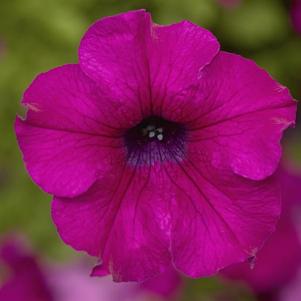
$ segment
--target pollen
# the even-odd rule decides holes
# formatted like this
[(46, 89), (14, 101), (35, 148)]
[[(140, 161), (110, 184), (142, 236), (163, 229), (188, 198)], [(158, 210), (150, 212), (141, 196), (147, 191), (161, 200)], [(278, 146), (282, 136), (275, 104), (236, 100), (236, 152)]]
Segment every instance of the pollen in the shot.
[(141, 130), (143, 136), (146, 136), (151, 139), (158, 139), (156, 140), (162, 141), (164, 137), (163, 134), (163, 128), (161, 127), (157, 127), (154, 125), (150, 124), (143, 128)]
[(163, 134), (158, 134), (157, 137), (158, 140), (161, 141), (162, 141), (164, 137), (163, 138)]

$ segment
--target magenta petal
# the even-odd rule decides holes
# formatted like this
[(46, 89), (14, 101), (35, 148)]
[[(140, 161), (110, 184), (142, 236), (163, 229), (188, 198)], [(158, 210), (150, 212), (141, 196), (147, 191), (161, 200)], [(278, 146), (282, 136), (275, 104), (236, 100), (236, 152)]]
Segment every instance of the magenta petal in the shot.
[(254, 267), (252, 270), (248, 262), (237, 265), (234, 265), (224, 270), (223, 274), (230, 278), (246, 282), (253, 290), (259, 293), (272, 291), (284, 286), (288, 281), (292, 280), (299, 270), (301, 262), (301, 244), (296, 229), (291, 220), (291, 218), (286, 214), (284, 215), (279, 223), (277, 229), (258, 254), (254, 263)]
[(170, 108), (173, 104), (173, 96), (197, 81), (200, 73), (204, 66), (210, 63), (219, 50), (219, 43), (212, 33), (207, 30), (188, 21), (184, 21), (179, 23), (165, 26), (154, 24), (151, 32), (152, 36), (149, 53), (150, 61), (150, 72), (152, 87), (152, 98), (154, 102), (154, 109), (157, 114), (165, 113), (169, 114)]
[(145, 282), (140, 285), (142, 289), (143, 289), (152, 293), (155, 295), (161, 296), (164, 300), (169, 300), (177, 297), (177, 293), (178, 294), (183, 283), (181, 277), (177, 271), (172, 267), (170, 267), (164, 272), (158, 276)]
[(192, 277), (210, 276), (222, 268), (233, 263), (245, 260), (250, 257), (255, 255), (257, 251), (262, 245), (268, 235), (273, 232), (280, 213), (280, 192), (272, 178), (259, 182), (248, 180), (224, 171), (216, 170), (207, 163), (192, 161), (183, 163), (178, 167), (178, 171), (170, 172), (170, 176), (173, 181), (177, 203), (172, 210), (174, 214), (171, 248), (174, 263), (177, 268)]
[(0, 253), (1, 267), (4, 263), (10, 271), (8, 279), (4, 283), (0, 283), (0, 301), (54, 301), (53, 297), (47, 282), (46, 276), (40, 267), (37, 258), (36, 258), (27, 252), (22, 244), (22, 242), (15, 238), (11, 238), (1, 244)]
[(106, 224), (108, 219), (107, 212), (110, 207), (110, 200), (106, 185), (100, 186), (96, 183), (84, 194), (74, 199), (63, 199), (55, 197), (52, 203), (52, 217), (60, 235), (64, 242), (70, 245), (75, 249), (80, 251), (84, 250), (93, 256), (100, 256), (101, 252), (101, 241), (105, 235), (108, 228)]
[(300, 190), (301, 178), (301, 174), (295, 170), (286, 169), (282, 168), (280, 173), (283, 199), (282, 212), (280, 220), (277, 225), (276, 230), (267, 241), (262, 249), (258, 253), (254, 262), (254, 266), (251, 270), (249, 262), (231, 266), (222, 271), (222, 275), (235, 280), (240, 280), (246, 282), (256, 293), (268, 293), (282, 288), (295, 277), (300, 269), (301, 263), (301, 242), (299, 230), (300, 220), (301, 188)]
[(287, 89), (276, 82), (264, 71), (258, 67), (251, 61), (230, 53), (221, 52), (211, 64), (203, 70), (199, 89), (202, 106), (199, 111), (199, 116), (190, 122), (191, 142), (196, 144), (195, 148), (206, 151), (211, 156), (212, 164), (217, 167), (228, 166), (237, 174), (256, 180), (262, 179), (272, 174), (277, 167), (281, 156), (281, 148), (280, 141), (284, 130), (294, 124), (296, 113), (296, 103)]
[(170, 226), (170, 218), (168, 193), (165, 189), (165, 184), (158, 170), (140, 167), (136, 170), (127, 167), (125, 171), (113, 182), (102, 180), (82, 196), (72, 199), (56, 198), (53, 203), (52, 215), (62, 239), (73, 247), (79, 250), (84, 250), (95, 256), (101, 256), (103, 266), (94, 270), (93, 275), (97, 275), (100, 269), (102, 275), (106, 269), (112, 274), (115, 281), (143, 281), (160, 273), (170, 264), (169, 244)]
[(283, 287), (278, 295), (277, 301), (299, 301), (301, 298), (301, 271), (299, 268), (298, 274), (293, 281), (290, 282), (287, 286)]
[(19, 145), (23, 153), (24, 161), (28, 170), (34, 181), (47, 192), (57, 195), (70, 196), (76, 195), (88, 189), (98, 177), (111, 170), (113, 163), (124, 157), (124, 151), (121, 147), (123, 142), (114, 134), (114, 130), (102, 124), (96, 118), (101, 114), (99, 108), (103, 99), (98, 99), (96, 85), (83, 74), (77, 65), (66, 65), (39, 76), (25, 93), (23, 102), (28, 108), (26, 120), (16, 119), (15, 128)]
[(167, 26), (162, 26), (152, 23), (150, 15), (143, 10), (139, 10), (101, 19), (90, 28), (82, 40), (79, 52), (81, 66), (85, 73), (102, 85), (110, 86), (112, 95), (122, 99), (122, 105), (126, 108), (130, 107), (135, 113), (139, 108), (142, 115), (159, 114), (164, 106), (168, 106), (172, 96), (193, 83), (197, 81), (200, 70), (212, 60), (219, 50), (219, 44), (215, 37), (207, 30), (187, 21)]
[(96, 81), (101, 85), (110, 87), (112, 95), (121, 100), (121, 105), (126, 108), (130, 107), (132, 112), (143, 114), (149, 109), (150, 87), (148, 69), (148, 64), (146, 50), (146, 42), (149, 36), (151, 21), (150, 15), (143, 10), (137, 10), (101, 19), (91, 26), (81, 41), (79, 52), (80, 65), (83, 70), (88, 76)]
[(109, 275), (110, 273), (107, 268), (107, 267), (102, 264), (98, 264), (100, 265), (95, 266), (92, 271), (91, 274), (91, 276), (103, 277)]

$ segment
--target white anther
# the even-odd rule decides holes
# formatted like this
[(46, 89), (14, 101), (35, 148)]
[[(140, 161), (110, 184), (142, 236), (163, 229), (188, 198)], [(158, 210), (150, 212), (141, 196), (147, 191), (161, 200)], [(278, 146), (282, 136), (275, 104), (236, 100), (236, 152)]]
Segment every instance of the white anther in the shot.
[(163, 134), (158, 134), (157, 137), (158, 140), (161, 141), (163, 140)]
[(150, 131), (148, 134), (149, 138), (154, 138), (156, 134), (154, 131)]
[(163, 128), (157, 128), (157, 132), (162, 133), (163, 133)]

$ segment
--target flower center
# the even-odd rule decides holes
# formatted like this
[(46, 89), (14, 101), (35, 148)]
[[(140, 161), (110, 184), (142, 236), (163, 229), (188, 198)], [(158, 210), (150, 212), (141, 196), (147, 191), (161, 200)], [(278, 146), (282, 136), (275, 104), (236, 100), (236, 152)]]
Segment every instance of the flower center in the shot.
[(162, 117), (152, 116), (143, 120), (136, 126), (126, 131), (125, 136), (125, 144), (127, 148), (128, 157), (128, 161), (130, 164), (149, 165), (159, 161), (176, 161), (183, 158), (185, 146), (185, 129), (183, 125), (163, 119)]

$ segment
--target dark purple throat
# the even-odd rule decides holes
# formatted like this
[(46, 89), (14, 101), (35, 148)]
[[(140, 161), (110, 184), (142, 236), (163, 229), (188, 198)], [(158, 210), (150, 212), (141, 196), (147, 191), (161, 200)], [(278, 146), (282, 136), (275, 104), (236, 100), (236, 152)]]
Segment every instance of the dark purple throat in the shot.
[(128, 162), (133, 165), (150, 165), (158, 162), (182, 160), (185, 152), (185, 137), (186, 131), (184, 126), (178, 123), (169, 121), (157, 116), (151, 116), (142, 120), (139, 124), (125, 132), (125, 144), (127, 148), (128, 158)]

